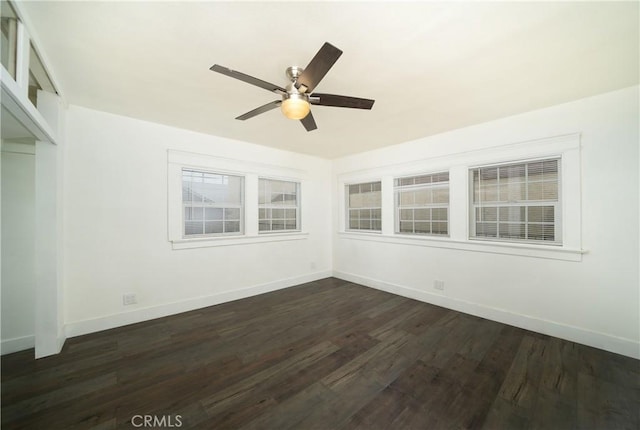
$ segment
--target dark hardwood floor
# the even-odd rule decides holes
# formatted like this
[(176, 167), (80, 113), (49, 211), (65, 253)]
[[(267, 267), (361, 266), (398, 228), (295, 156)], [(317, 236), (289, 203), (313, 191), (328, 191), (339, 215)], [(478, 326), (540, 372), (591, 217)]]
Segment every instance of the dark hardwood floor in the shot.
[(640, 361), (393, 295), (331, 278), (208, 308), (67, 340), (62, 354), (35, 361), (31, 350), (2, 357), (2, 429), (83, 429), (148, 428), (144, 423), (160, 428), (209, 429), (505, 429), (636, 429), (640, 428)]

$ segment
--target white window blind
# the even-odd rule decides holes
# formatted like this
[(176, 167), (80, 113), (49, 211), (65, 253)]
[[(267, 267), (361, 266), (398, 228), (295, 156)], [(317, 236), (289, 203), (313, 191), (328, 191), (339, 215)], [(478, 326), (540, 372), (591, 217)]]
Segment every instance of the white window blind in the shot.
[(473, 200), (471, 218), (471, 237), (495, 240), (537, 242), (561, 244), (560, 225), (560, 207), (559, 196), (560, 184), (558, 159), (547, 159), (503, 165), (480, 167), (471, 170), (471, 177), (473, 193)]
[(449, 235), (449, 172), (436, 173), (395, 179), (395, 209), (396, 216), (395, 233), (406, 234)]
[(300, 184), (296, 182), (267, 179), (260, 178), (259, 181), (259, 232), (285, 231), (300, 230)]
[(381, 182), (374, 182), (346, 185), (348, 215), (347, 224), (349, 230), (358, 230), (381, 231)]
[(243, 234), (243, 177), (192, 170), (182, 169), (182, 190), (184, 237), (233, 234)]

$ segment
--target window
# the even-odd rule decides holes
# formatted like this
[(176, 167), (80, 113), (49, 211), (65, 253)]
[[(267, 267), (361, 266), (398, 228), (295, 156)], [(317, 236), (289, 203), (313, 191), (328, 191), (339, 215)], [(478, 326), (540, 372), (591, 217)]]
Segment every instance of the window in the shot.
[(495, 240), (537, 242), (560, 244), (559, 181), (559, 159), (554, 159), (543, 160), (477, 168), (471, 169), (471, 176), (473, 195), (471, 233), (471, 238), (483, 238)]
[(15, 81), (16, 78), (16, 62), (17, 40), (17, 24), (18, 22), (16, 14), (9, 2), (4, 0), (0, 2), (0, 28), (1, 38), (0, 55), (1, 63), (10, 74)]
[(396, 225), (395, 232), (405, 234), (415, 234), (448, 235), (449, 231), (448, 221), (449, 209), (449, 172), (438, 173), (395, 179)]
[(184, 237), (192, 237), (212, 235), (237, 234), (243, 234), (243, 177), (183, 169), (182, 174), (183, 230)]
[(381, 231), (381, 181), (348, 185), (346, 187), (347, 194), (348, 220), (347, 224), (349, 230), (358, 230)]
[(300, 202), (299, 195), (300, 184), (296, 182), (277, 180), (265, 179), (259, 178), (259, 232), (286, 231), (299, 230), (299, 220), (300, 216), (299, 203)]

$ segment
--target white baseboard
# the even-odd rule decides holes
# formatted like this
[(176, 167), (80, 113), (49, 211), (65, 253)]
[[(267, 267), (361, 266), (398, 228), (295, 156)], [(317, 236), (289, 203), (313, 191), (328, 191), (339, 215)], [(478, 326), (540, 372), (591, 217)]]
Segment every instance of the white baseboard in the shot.
[(638, 359), (640, 359), (640, 343), (631, 339), (627, 339), (543, 319), (515, 313), (509, 311), (419, 290), (412, 288), (345, 272), (333, 271), (334, 277), (391, 293), (480, 317), (532, 331), (556, 337)]
[(136, 309), (129, 311), (97, 318), (72, 322), (65, 324), (65, 334), (67, 338), (78, 336), (162, 317), (198, 309), (253, 296), (329, 277), (331, 276), (331, 271), (327, 270), (253, 286), (224, 292), (151, 307)]
[(3, 355), (9, 354), (21, 351), (35, 347), (35, 336), (33, 335), (3, 340), (2, 339), (0, 346), (0, 354)]

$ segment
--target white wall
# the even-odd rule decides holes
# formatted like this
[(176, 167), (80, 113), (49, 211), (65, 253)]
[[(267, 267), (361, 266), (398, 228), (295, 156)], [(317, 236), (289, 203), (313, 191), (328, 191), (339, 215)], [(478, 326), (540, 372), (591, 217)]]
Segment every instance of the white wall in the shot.
[[(64, 191), (64, 249), (65, 321), (68, 335), (72, 336), (226, 301), (333, 275), (437, 304), (631, 356), (639, 356), (639, 216), (638, 87), (634, 87), (341, 159), (334, 162), (72, 106), (67, 110)], [(348, 175), (385, 175), (421, 160), (424, 166), (464, 154), (472, 159), (478, 150), (499, 151), (504, 145), (580, 132), (582, 167), (579, 244), (587, 252), (567, 259), (537, 257), (483, 252), (482, 247), (463, 249), (402, 243), (383, 235), (375, 239), (338, 232), (343, 215), (339, 182)], [(301, 239), (280, 242), (248, 243), (190, 249), (174, 249), (168, 238), (168, 150), (199, 154), (250, 170), (259, 164), (288, 177), (292, 167), (303, 172), (303, 226), (308, 235)], [(122, 294), (136, 292), (139, 304), (123, 307)], [(444, 292), (432, 289), (435, 278), (446, 282)]]
[(36, 276), (35, 267), (35, 150), (34, 144), (24, 144), (8, 142), (2, 142), (1, 165), (2, 203), (2, 256), (1, 325), (2, 353), (5, 354), (34, 347), (35, 297)]
[[(549, 108), (531, 112), (337, 160), (333, 164), (334, 226), (343, 225), (342, 183), (345, 177), (354, 176), (373, 178), (402, 170), (422, 159), (425, 166), (463, 155), (472, 159), (476, 153), (514, 143), (576, 133), (581, 133), (582, 152), (581, 241), (585, 254), (572, 261), (482, 252), (476, 248), (470, 249), (442, 248), (432, 241), (430, 246), (402, 243), (386, 235), (359, 235), (335, 231), (333, 243), (333, 269), (336, 276), (429, 302), (631, 356), (640, 357), (639, 216), (639, 92), (637, 86)], [(432, 283), (436, 279), (445, 281), (445, 291), (434, 290)], [(456, 206), (466, 206), (466, 194), (463, 202), (457, 201)], [(388, 209), (382, 214), (393, 215)]]
[(65, 112), (60, 96), (40, 90), (38, 96), (38, 110), (56, 137), (55, 141), (36, 141), (35, 170), (35, 191), (36, 287), (35, 318), (35, 357), (39, 358), (60, 353), (66, 338), (64, 332), (63, 245), (63, 201), (64, 157), (65, 146), (64, 137), (64, 120)]
[[(70, 105), (66, 115), (66, 126), (64, 218), (65, 242), (65, 318), (67, 334), (71, 336), (213, 304), (329, 276), (331, 272), (331, 225), (330, 161), (183, 130)], [(282, 171), (282, 176), (289, 176), (292, 167), (303, 173), (302, 210), (303, 230), (309, 234), (295, 240), (260, 243), (248, 243), (190, 249), (174, 249), (168, 239), (168, 150), (208, 155), (210, 159), (254, 169), (256, 165), (268, 167), (270, 172)], [(136, 305), (122, 306), (123, 293), (135, 293), (139, 301)]]

